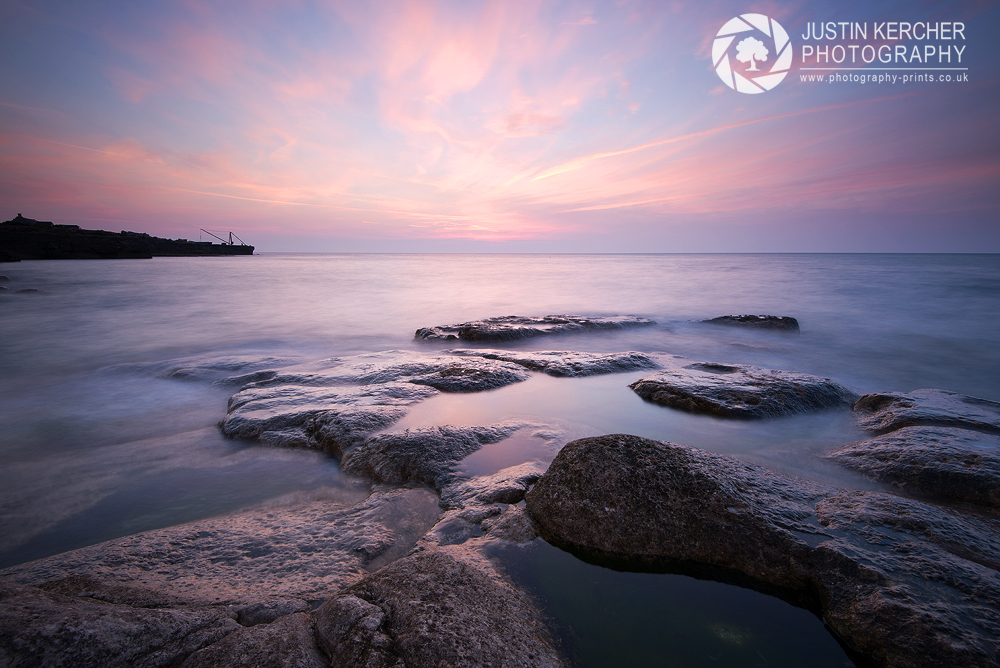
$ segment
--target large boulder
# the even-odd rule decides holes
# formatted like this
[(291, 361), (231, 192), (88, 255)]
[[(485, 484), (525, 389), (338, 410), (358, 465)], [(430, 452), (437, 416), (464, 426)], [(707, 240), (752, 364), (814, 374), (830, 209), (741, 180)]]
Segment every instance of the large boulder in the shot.
[(995, 556), (1000, 548), (1000, 522), (878, 492), (846, 492), (779, 474), (729, 458), (690, 447), (624, 435), (580, 439), (566, 445), (526, 497), (527, 511), (545, 536), (589, 558), (613, 562), (620, 568), (664, 568), (747, 584), (821, 611), (826, 622), (847, 645), (887, 667), (996, 665), (1000, 654), (1000, 563)]
[(810, 375), (735, 364), (694, 363), (679, 369), (670, 369), (647, 375), (629, 385), (642, 398), (657, 404), (686, 411), (733, 418), (752, 419), (766, 418), (850, 405), (858, 396), (851, 390), (829, 379)]
[(703, 323), (751, 329), (758, 329), (799, 332), (801, 328), (796, 318), (784, 316), (762, 315), (727, 315), (699, 321)]
[(454, 557), (439, 551), (425, 551), (398, 561), (369, 576), (323, 604), (314, 614), (318, 638), (336, 665), (387, 668), (397, 666), (493, 666), (505, 668), (563, 666), (540, 615), (526, 598), (501, 581)]
[(508, 342), (544, 336), (597, 331), (618, 330), (626, 328), (655, 325), (655, 321), (645, 318), (630, 316), (585, 317), (572, 315), (552, 315), (539, 317), (513, 316), (492, 317), (490, 318), (453, 325), (422, 328), (416, 330), (415, 339), (424, 341), (437, 340), (461, 340), (473, 342)]
[(956, 427), (1000, 434), (1000, 403), (941, 389), (921, 389), (910, 392), (884, 392), (867, 394), (858, 399), (852, 406), (857, 423), (863, 428), (876, 433), (883, 433), (908, 426), (935, 426)]
[(869, 439), (847, 444), (829, 453), (828, 458), (878, 481), (909, 491), (948, 500), (963, 501), (996, 507), (1000, 505), (1000, 436), (970, 430), (942, 427), (903, 427), (903, 428)]
[[(4, 569), (0, 576), (11, 582), (33, 585), (84, 575), (106, 582), (124, 584), (163, 592), (192, 603), (246, 605), (260, 600), (273, 609), (276, 603), (287, 606), (288, 598), (310, 601), (357, 581), (369, 570), (405, 555), (439, 518), (438, 496), (424, 489), (399, 489), (375, 492), (364, 502), (347, 507), (330, 501), (309, 501), (288, 507), (271, 507), (142, 533)], [(262, 614), (259, 608), (245, 613)]]

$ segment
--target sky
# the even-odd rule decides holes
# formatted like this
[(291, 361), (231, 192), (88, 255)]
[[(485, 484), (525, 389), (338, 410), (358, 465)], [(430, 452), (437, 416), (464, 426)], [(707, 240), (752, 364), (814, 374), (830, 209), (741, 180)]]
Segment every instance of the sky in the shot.
[[(1000, 2), (674, 2), (306, 1), (174, 2), (0, 1), (0, 219), (24, 216), (95, 229), (130, 230), (171, 238), (208, 239), (199, 229), (234, 233), (261, 251), (346, 252), (1000, 252)], [(783, 80), (754, 95), (737, 91), (716, 72), (723, 61), (749, 79), (781, 68), (776, 23), (785, 29), (793, 56)], [(892, 62), (818, 62), (817, 49), (838, 47), (886, 48)], [(713, 53), (717, 35), (734, 17), (764, 15), (764, 30), (743, 18), (737, 38)], [(892, 34), (887, 24), (962, 25), (961, 38), (954, 32)], [(744, 61), (741, 42), (758, 37), (767, 58)], [(865, 36), (837, 33), (841, 22), (866, 26)], [(883, 81), (828, 80), (858, 74), (897, 77)], [(834, 71), (802, 69), (817, 66), (866, 68)], [(806, 32), (819, 25), (822, 41)], [(939, 51), (956, 49), (950, 63)]]

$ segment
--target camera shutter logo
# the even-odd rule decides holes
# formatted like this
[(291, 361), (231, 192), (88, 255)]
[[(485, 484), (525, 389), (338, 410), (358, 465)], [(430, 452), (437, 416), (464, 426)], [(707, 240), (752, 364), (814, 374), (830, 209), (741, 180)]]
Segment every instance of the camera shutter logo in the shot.
[[(749, 13), (731, 19), (719, 30), (713, 44), (713, 64), (718, 75), (726, 85), (742, 93), (755, 94), (770, 90), (783, 80), (789, 71), (793, 57), (793, 49), (787, 34), (781, 25), (764, 15)], [(734, 71), (730, 55), (731, 47), (737, 39), (735, 59), (743, 63), (750, 63), (740, 72)], [(773, 63), (770, 69), (758, 66)]]

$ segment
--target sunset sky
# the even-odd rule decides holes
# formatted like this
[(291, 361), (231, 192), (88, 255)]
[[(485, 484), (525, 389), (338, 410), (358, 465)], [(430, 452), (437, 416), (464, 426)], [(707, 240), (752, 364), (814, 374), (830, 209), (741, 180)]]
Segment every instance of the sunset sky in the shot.
[[(770, 251), (1000, 251), (1000, 2), (479, 2), (325, 2), (114, 2), (6, 1), (0, 9), (0, 221), (16, 214), (91, 228), (198, 239), (198, 228), (234, 232), (261, 251), (747, 252)], [(807, 22), (964, 22), (963, 61), (968, 82), (826, 83), (803, 81), (800, 51)], [(742, 94), (723, 85), (713, 65), (712, 41), (726, 21), (749, 12), (765, 14), (785, 26), (796, 54), (790, 72), (776, 88), (758, 95)]]

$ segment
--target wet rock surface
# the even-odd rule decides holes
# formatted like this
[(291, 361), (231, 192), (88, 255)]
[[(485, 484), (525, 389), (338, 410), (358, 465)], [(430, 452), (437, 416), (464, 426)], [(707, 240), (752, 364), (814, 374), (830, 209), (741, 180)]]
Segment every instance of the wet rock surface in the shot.
[(679, 369), (664, 370), (642, 378), (629, 385), (637, 394), (648, 401), (684, 411), (734, 418), (753, 419), (773, 417), (850, 405), (857, 398), (857, 394), (830, 379), (810, 375), (735, 364), (695, 363)]
[(775, 330), (793, 332), (800, 332), (800, 327), (796, 318), (784, 316), (762, 315), (728, 315), (699, 321), (703, 323), (751, 329)]
[(485, 445), (502, 441), (529, 424), (521, 422), (505, 422), (487, 426), (458, 427), (454, 426), (424, 427), (376, 435), (349, 451), (342, 460), (341, 467), (345, 472), (389, 484), (422, 483), (440, 490), (458, 477), (454, 469), (462, 459)]
[(995, 507), (1000, 506), (1000, 436), (970, 430), (942, 427), (904, 427), (877, 437), (845, 445), (833, 451), (828, 458), (881, 482), (909, 491), (948, 500), (961, 501)]
[[(262, 603), (256, 612), (261, 620), (262, 609), (291, 599), (314, 600), (362, 578), (370, 570), (404, 555), (436, 521), (440, 513), (437, 496), (424, 489), (398, 489), (373, 493), (366, 501), (349, 507), (327, 501), (310, 502), (287, 508), (268, 508), (134, 535), (5, 569), (0, 574), (6, 581), (34, 585), (82, 575), (106, 582), (167, 592), (177, 599), (200, 604), (239, 604)], [(245, 611), (246, 621), (252, 621), (253, 610)]]
[(497, 360), (514, 363), (533, 371), (541, 372), (554, 377), (581, 377), (659, 368), (660, 364), (654, 357), (643, 353), (631, 352), (605, 354), (562, 351), (533, 351), (517, 352), (497, 350), (469, 349), (460, 349), (447, 352), (457, 355)]
[(626, 328), (656, 325), (655, 321), (634, 316), (585, 317), (570, 315), (550, 315), (539, 317), (511, 316), (502, 316), (452, 325), (421, 328), (416, 331), (415, 338), (423, 341), (442, 340), (449, 341), (460, 340), (472, 342), (509, 342), (544, 336), (615, 330)]
[(941, 389), (921, 389), (906, 393), (888, 392), (866, 394), (857, 400), (852, 407), (857, 423), (864, 429), (878, 433), (882, 433), (908, 426), (935, 426), (956, 427), (1000, 434), (1000, 403)]
[(398, 561), (359, 582), (324, 604), (314, 613), (319, 640), (337, 665), (377, 668), (393, 666), (563, 666), (536, 610), (521, 594), (470, 565), (442, 552), (426, 551)]
[[(259, 369), (259, 362), (234, 360), (253, 367), (247, 373), (215, 380), (216, 384), (234, 386), (247, 381), (229, 400), (227, 414), (220, 426), (225, 436), (257, 441), (270, 446), (317, 449), (341, 458), (349, 449), (362, 444), (373, 435), (388, 428), (406, 414), (408, 407), (444, 392), (480, 392), (527, 380), (535, 371), (561, 377), (616, 373), (660, 366), (655, 357), (633, 352), (605, 354), (544, 351), (519, 353), (491, 350), (456, 350), (432, 355), (408, 351), (392, 351), (325, 360), (306, 368), (275, 370)], [(156, 373), (188, 373), (193, 364), (164, 364)]]
[(714, 579), (732, 580), (781, 594), (789, 600), (821, 609), (825, 620), (850, 647), (884, 666), (995, 666), (1000, 654), (1000, 564), (995, 556), (1000, 548), (1000, 521), (969, 515), (885, 493), (844, 491), (793, 478), (690, 447), (621, 435), (576, 440), (565, 447), (526, 497), (527, 511), (545, 536), (594, 559), (610, 559), (637, 567), (656, 566), (686, 572), (709, 572)]

